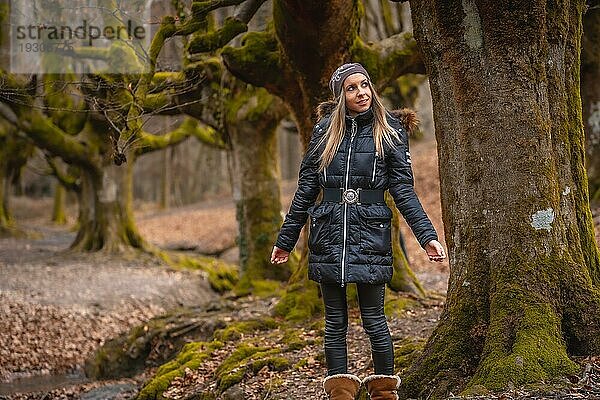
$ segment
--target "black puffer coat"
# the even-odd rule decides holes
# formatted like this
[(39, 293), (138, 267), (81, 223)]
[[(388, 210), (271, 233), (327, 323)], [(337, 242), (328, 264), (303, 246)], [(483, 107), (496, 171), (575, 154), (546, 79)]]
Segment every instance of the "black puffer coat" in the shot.
[[(353, 204), (322, 201), (315, 204), (322, 187), (335, 188), (389, 189), (397, 207), (404, 217), (422, 247), (438, 236), (413, 190), (413, 175), (411, 169), (407, 130), (397, 113), (387, 117), (388, 121), (398, 134), (400, 140), (393, 149), (384, 141), (385, 158), (377, 157), (372, 129), (373, 113), (370, 109), (352, 118), (346, 116), (346, 133), (335, 157), (323, 172), (318, 172), (319, 157), (324, 148), (324, 143), (317, 151), (313, 151), (319, 138), (324, 135), (330, 122), (330, 115), (321, 118), (314, 128), (308, 150), (300, 166), (298, 187), (276, 241), (276, 246), (287, 251), (292, 250), (309, 215), (311, 219), (309, 238), (309, 278), (318, 282), (347, 284), (351, 282), (368, 283), (382, 283), (391, 281), (392, 269), (391, 224), (392, 212), (385, 203), (363, 204)], [(353, 124), (356, 132), (352, 138)], [(321, 113), (331, 111), (320, 109)]]

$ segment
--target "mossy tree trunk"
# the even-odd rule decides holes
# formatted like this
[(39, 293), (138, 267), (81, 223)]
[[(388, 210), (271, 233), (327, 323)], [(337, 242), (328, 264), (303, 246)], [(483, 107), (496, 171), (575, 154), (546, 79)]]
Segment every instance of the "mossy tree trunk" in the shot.
[(569, 359), (570, 354), (586, 355), (600, 353), (600, 323), (599, 262), (589, 205), (584, 162), (584, 143), (579, 86), (579, 57), (584, 1), (536, 1), (514, 5), (441, 0), (431, 1), (412, 0), (411, 4), (416, 39), (420, 44), (431, 84), (439, 159), (443, 217), (451, 265), (447, 302), (438, 324), (419, 358), (405, 376), (402, 387), (405, 396), (439, 397), (466, 389), (501, 389), (509, 386), (542, 381), (577, 372), (579, 366)]
[(75, 240), (71, 246), (71, 250), (84, 251), (103, 251), (115, 253), (121, 253), (136, 249), (146, 249), (147, 245), (139, 234), (134, 222), (131, 205), (132, 163), (128, 163), (124, 168), (109, 164), (102, 169), (99, 174), (84, 170), (81, 175), (81, 192), (79, 198), (79, 229)]
[[(156, 135), (140, 132), (138, 136), (138, 145), (125, 154), (127, 161), (124, 166), (116, 166), (107, 148), (101, 152), (105, 157), (98, 157), (102, 160), (97, 169), (82, 167), (80, 191), (78, 198), (80, 206), (79, 219), (79, 230), (71, 249), (85, 251), (104, 251), (116, 253), (122, 253), (136, 249), (150, 252), (154, 252), (154, 248), (142, 238), (137, 229), (133, 214), (133, 167), (138, 156), (151, 152), (164, 149), (181, 142), (191, 136), (202, 137), (206, 135), (205, 129), (191, 119), (185, 121), (176, 129), (163, 135)], [(97, 120), (88, 132), (93, 136), (110, 129)]]
[(22, 169), (33, 152), (33, 146), (25, 140), (17, 136), (16, 129), (3, 119), (0, 119), (0, 235), (19, 235), (23, 233), (15, 224), (10, 211), (10, 199), (13, 183), (18, 180)]
[(273, 266), (270, 262), (271, 250), (281, 223), (280, 175), (277, 155), (278, 151), (276, 130), (281, 120), (286, 114), (285, 108), (281, 102), (262, 88), (248, 88), (238, 83), (231, 98), (226, 104), (225, 128), (231, 143), (231, 152), (235, 187), (234, 192), (239, 230), (239, 245), (241, 278), (238, 285), (238, 291), (245, 292), (257, 287), (259, 281), (265, 280), (286, 281), (290, 274), (289, 269), (284, 266)]
[[(207, 144), (220, 147), (230, 152), (233, 193), (237, 214), (241, 278), (236, 289), (240, 295), (261, 287), (267, 289), (273, 285), (264, 286), (264, 280), (285, 281), (290, 275), (290, 265), (273, 267), (270, 261), (272, 247), (282, 220), (280, 210), (280, 178), (276, 129), (282, 119), (288, 112), (281, 101), (264, 89), (252, 87), (231, 76), (217, 58), (201, 56), (201, 60), (187, 66), (183, 74), (157, 74), (151, 85), (160, 85), (167, 81), (172, 85), (184, 85), (188, 81), (188, 90), (180, 94), (169, 94), (164, 91), (156, 95), (149, 95), (146, 100), (151, 104), (162, 104), (165, 109), (174, 109), (192, 115), (207, 125), (215, 128), (214, 135), (207, 135), (203, 141)], [(199, 103), (197, 99), (211, 99)]]
[[(404, 252), (401, 246), (400, 240), (393, 239), (392, 244), (393, 256), (393, 266), (394, 270), (393, 275), (388, 287), (394, 291), (399, 292), (411, 293), (420, 297), (425, 297), (426, 293), (418, 279), (409, 266), (408, 261), (408, 257)], [(392, 238), (399, 238), (401, 234), (400, 225), (401, 213), (394, 207), (394, 202), (389, 193), (386, 193), (386, 202), (393, 212), (392, 225)]]
[(590, 198), (594, 203), (600, 201), (600, 83), (600, 39), (600, 8), (591, 8), (584, 14), (581, 68), (581, 92), (583, 107), (583, 119), (586, 136), (587, 156), (587, 170), (589, 182)]
[(65, 188), (61, 184), (57, 182), (55, 185), (53, 200), (53, 210), (52, 214), (51, 221), (56, 224), (62, 225), (66, 224), (65, 202), (66, 192)]

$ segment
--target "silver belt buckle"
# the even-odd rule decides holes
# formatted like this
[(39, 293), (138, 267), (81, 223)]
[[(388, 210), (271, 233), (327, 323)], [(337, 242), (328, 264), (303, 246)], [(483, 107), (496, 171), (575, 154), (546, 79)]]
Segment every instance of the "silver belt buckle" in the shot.
[(359, 202), (359, 191), (360, 189), (357, 190), (353, 189), (346, 189), (342, 194), (342, 202), (344, 202), (350, 204), (354, 204)]

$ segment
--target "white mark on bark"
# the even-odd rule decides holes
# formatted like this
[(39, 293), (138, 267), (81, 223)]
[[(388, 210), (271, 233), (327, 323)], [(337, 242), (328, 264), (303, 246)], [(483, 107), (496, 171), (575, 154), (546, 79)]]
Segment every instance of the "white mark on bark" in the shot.
[(100, 190), (98, 195), (99, 199), (102, 203), (107, 203), (116, 201), (117, 195), (117, 186), (116, 182), (112, 179), (105, 175), (104, 175), (103, 179), (102, 190)]
[(464, 38), (466, 43), (471, 49), (476, 50), (481, 49), (483, 42), (480, 16), (479, 15), (477, 7), (472, 0), (462, 0), (462, 7), (465, 14), (463, 21), (464, 31)]
[(464, 287), (468, 287), (470, 284), (470, 282), (466, 281), (464, 281), (462, 285)]
[(551, 207), (547, 209), (538, 211), (532, 215), (532, 222), (531, 224), (536, 230), (545, 229), (550, 232), (551, 228), (551, 224), (553, 223), (555, 216), (554, 211)]
[(566, 196), (567, 195), (571, 192), (571, 190), (569, 186), (566, 186), (563, 192), (561, 193)]

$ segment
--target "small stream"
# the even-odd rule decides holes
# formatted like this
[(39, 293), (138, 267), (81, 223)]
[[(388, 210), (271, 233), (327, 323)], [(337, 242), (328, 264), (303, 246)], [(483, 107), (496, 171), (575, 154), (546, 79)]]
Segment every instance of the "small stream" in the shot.
[(50, 375), (35, 375), (27, 377), (18, 378), (9, 382), (0, 382), (0, 395), (8, 395), (18, 393), (41, 392), (45, 392), (70, 386), (90, 382), (83, 372), (73, 372), (75, 373), (70, 373)]
[[(83, 374), (83, 370), (78, 372), (50, 375), (38, 375), (16, 379), (10, 382), (0, 382), (0, 399), (8, 398), (12, 395), (38, 392), (47, 393), (56, 390), (93, 382)], [(94, 388), (80, 395), (80, 400), (109, 400), (115, 398), (123, 398), (122, 395), (126, 393), (128, 397), (138, 392), (135, 384), (131, 383), (108, 382), (107, 380), (106, 385)]]

